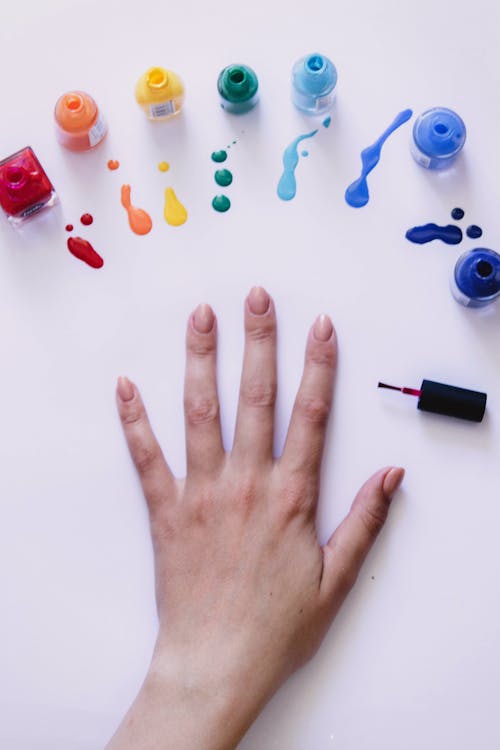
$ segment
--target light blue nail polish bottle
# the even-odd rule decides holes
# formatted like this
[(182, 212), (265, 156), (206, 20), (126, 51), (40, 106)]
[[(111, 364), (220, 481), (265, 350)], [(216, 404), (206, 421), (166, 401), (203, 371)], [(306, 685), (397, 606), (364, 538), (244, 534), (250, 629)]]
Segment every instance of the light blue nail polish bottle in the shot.
[(292, 100), (296, 107), (307, 114), (318, 115), (326, 113), (331, 107), (335, 98), (338, 76), (336, 68), (330, 59), (318, 53), (314, 53), (305, 56), (296, 61), (292, 70)]
[(463, 147), (466, 139), (466, 127), (460, 116), (453, 111), (443, 107), (435, 107), (422, 113), (414, 123), (411, 150), (414, 157), (418, 164), (429, 169), (438, 169), (448, 167), (453, 161)]
[(451, 278), (451, 291), (456, 301), (467, 307), (483, 307), (493, 302), (500, 297), (500, 254), (486, 248), (476, 248), (465, 253), (458, 259)]

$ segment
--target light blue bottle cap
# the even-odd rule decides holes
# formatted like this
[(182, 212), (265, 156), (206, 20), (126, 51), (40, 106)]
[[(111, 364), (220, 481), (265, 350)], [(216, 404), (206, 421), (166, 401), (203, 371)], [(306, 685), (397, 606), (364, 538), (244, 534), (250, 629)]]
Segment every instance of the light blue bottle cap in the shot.
[(436, 107), (426, 111), (419, 116), (414, 124), (413, 133), (414, 142), (418, 149), (431, 159), (442, 159), (446, 160), (454, 157), (462, 148), (466, 139), (466, 127), (460, 116), (450, 109), (440, 107)]
[(294, 64), (292, 72), (292, 81), (293, 85), (298, 92), (316, 97), (327, 95), (334, 89), (337, 83), (338, 76), (336, 67), (329, 58), (318, 53), (313, 53), (300, 59)]

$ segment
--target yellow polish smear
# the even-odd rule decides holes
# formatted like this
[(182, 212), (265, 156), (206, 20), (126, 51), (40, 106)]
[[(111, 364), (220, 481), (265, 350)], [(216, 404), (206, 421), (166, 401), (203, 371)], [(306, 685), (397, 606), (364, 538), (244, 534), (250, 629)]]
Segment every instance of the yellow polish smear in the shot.
[(152, 225), (152, 220), (148, 213), (142, 209), (136, 207), (131, 204), (131, 185), (122, 185), (121, 190), (121, 203), (126, 210), (128, 215), (129, 226), (133, 232), (139, 235), (144, 235), (150, 232)]
[(179, 226), (183, 224), (187, 221), (188, 215), (186, 208), (182, 205), (177, 197), (173, 188), (170, 187), (165, 190), (164, 216), (167, 223), (173, 226)]
[(169, 163), (165, 161), (161, 161), (160, 163), (159, 161), (158, 167), (159, 171), (163, 172), (167, 172), (168, 171), (170, 167)]

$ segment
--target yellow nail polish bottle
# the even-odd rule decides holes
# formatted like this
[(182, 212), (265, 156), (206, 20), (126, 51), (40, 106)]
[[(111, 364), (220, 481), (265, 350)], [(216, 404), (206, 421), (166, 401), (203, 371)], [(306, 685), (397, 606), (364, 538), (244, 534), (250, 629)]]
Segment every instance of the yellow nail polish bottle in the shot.
[(182, 107), (184, 100), (184, 87), (182, 81), (176, 73), (161, 67), (150, 67), (141, 77), (137, 83), (135, 91), (136, 100), (150, 120), (166, 120), (178, 114)]

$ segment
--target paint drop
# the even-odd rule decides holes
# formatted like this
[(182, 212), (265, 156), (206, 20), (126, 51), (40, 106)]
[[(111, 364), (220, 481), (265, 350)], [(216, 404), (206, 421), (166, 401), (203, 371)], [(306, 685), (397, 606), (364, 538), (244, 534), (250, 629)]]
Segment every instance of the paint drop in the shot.
[(80, 237), (68, 237), (67, 244), (68, 250), (77, 258), (86, 263), (93, 268), (101, 268), (104, 264), (103, 260), (88, 241)]
[(467, 228), (466, 233), (469, 238), (476, 239), (482, 236), (483, 233), (482, 228), (476, 225), (471, 225)]
[(213, 208), (218, 212), (224, 212), (228, 211), (231, 205), (230, 199), (224, 195), (218, 195), (213, 199), (212, 204)]
[(331, 122), (331, 116), (328, 116), (323, 120), (322, 125), (326, 128), (328, 128), (330, 126)]
[(283, 200), (287, 201), (293, 199), (296, 193), (296, 185), (295, 170), (299, 161), (298, 148), (299, 143), (304, 140), (313, 137), (318, 131), (317, 129), (306, 134), (301, 135), (294, 139), (285, 150), (282, 158), (284, 170), (279, 182), (277, 190), (278, 196)]
[(93, 217), (90, 213), (85, 213), (80, 217), (80, 221), (83, 225), (88, 226), (92, 224), (93, 222)]
[(211, 157), (213, 161), (219, 163), (224, 162), (227, 158), (227, 152), (224, 150), (221, 150), (213, 152)]
[(459, 227), (453, 225), (439, 226), (433, 223), (414, 227), (408, 230), (405, 235), (408, 240), (414, 243), (423, 244), (433, 241), (435, 239), (441, 240), (447, 244), (459, 244), (462, 240), (463, 236), (462, 231)]
[(237, 140), (233, 140), (232, 143), (234, 146), (237, 142)]
[(459, 207), (457, 207), (452, 209), (451, 213), (451, 217), (455, 220), (460, 220), (464, 217), (465, 213), (463, 209)]
[(70, 232), (73, 231), (74, 228), (72, 224), (67, 224), (65, 228), (66, 230), (66, 231)]
[(168, 171), (170, 167), (169, 163), (165, 161), (162, 161), (158, 163), (158, 167), (159, 171), (163, 172), (167, 172)]
[(369, 194), (367, 180), (367, 176), (375, 167), (378, 163), (380, 159), (381, 150), (384, 143), (393, 132), (410, 119), (413, 113), (411, 109), (406, 109), (399, 113), (388, 128), (382, 134), (372, 145), (364, 149), (361, 153), (362, 169), (360, 177), (347, 187), (345, 194), (345, 199), (347, 203), (353, 207), (361, 207), (367, 204), (369, 200)]
[(224, 187), (228, 186), (232, 183), (233, 179), (233, 175), (229, 170), (225, 169), (221, 169), (216, 171), (214, 177), (217, 184)]
[(121, 186), (121, 203), (126, 210), (128, 215), (129, 226), (135, 234), (142, 235), (149, 233), (152, 227), (152, 220), (148, 213), (142, 209), (134, 207), (131, 203), (131, 186), (126, 184)]
[(175, 226), (179, 226), (183, 224), (187, 221), (188, 215), (186, 208), (181, 203), (177, 197), (172, 187), (170, 187), (165, 190), (164, 217), (168, 224)]
[(305, 157), (309, 156), (309, 152), (306, 150), (302, 150), (301, 152), (301, 156)]
[(120, 165), (119, 161), (117, 160), (111, 159), (107, 161), (107, 166), (109, 170), (114, 171), (118, 169)]

